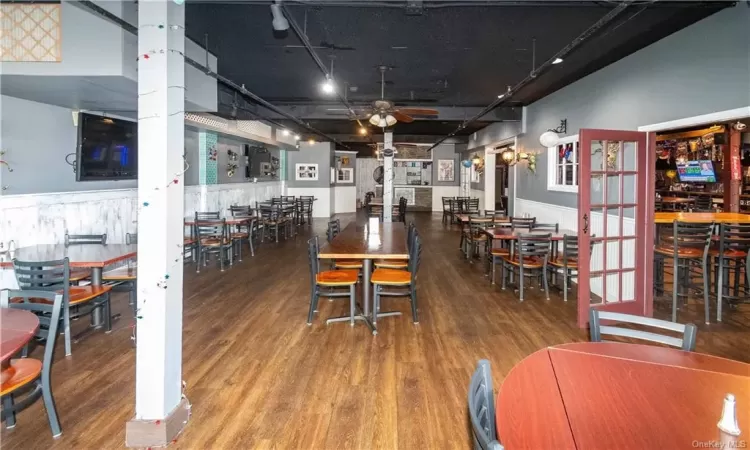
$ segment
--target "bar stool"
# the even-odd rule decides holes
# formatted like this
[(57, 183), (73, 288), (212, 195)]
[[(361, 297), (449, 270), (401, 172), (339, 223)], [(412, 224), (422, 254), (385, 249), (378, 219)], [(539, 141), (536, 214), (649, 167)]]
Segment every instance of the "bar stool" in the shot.
[[(709, 254), (713, 261), (715, 273), (717, 302), (717, 321), (722, 322), (722, 307), (725, 299), (730, 306), (734, 306), (739, 302), (747, 299), (747, 292), (748, 286), (747, 282), (741, 283), (743, 272), (746, 280), (747, 276), (747, 263), (750, 246), (750, 225), (744, 224), (729, 224), (721, 223), (719, 230), (719, 235), (714, 237), (718, 242), (718, 247), (709, 249)], [(730, 281), (734, 285), (730, 295)], [(734, 270), (733, 278), (731, 275), (732, 269)]]
[[(665, 262), (671, 260), (673, 269), (672, 304), (672, 321), (677, 322), (677, 314), (678, 296), (683, 297), (689, 296), (690, 290), (699, 291), (699, 286), (693, 285), (691, 279), (691, 269), (698, 269), (702, 271), (699, 275), (703, 278), (703, 291), (705, 311), (705, 321), (709, 324), (709, 317), (708, 252), (714, 223), (690, 223), (674, 221), (671, 242), (659, 245), (654, 249), (655, 264), (654, 268), (657, 272), (655, 276), (655, 287), (661, 285), (660, 292), (664, 291), (664, 276)], [(684, 293), (678, 292), (682, 289)]]

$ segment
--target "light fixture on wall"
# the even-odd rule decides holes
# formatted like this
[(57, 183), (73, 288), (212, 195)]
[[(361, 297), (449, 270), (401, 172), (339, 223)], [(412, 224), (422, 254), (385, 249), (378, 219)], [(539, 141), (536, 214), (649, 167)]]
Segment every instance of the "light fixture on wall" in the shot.
[(289, 22), (284, 16), (281, 10), (281, 0), (275, 0), (270, 6), (272, 14), (272, 25), (274, 30), (279, 31), (285, 31), (289, 29)]
[(309, 138), (308, 140), (308, 144), (310, 145), (314, 145), (316, 142), (317, 141), (313, 138)]
[(559, 142), (559, 138), (558, 134), (565, 134), (567, 131), (567, 119), (562, 119), (559, 126), (557, 128), (548, 130), (541, 135), (539, 139), (541, 145), (547, 148), (556, 146)]
[(510, 148), (508, 148), (502, 152), (500, 156), (502, 161), (507, 165), (512, 165), (516, 163), (516, 156), (515, 151), (514, 149), (509, 147)]
[(528, 163), (527, 167), (530, 172), (535, 173), (536, 167), (536, 154), (524, 152), (523, 151), (516, 153), (514, 149), (509, 147), (502, 152), (500, 156), (503, 162), (509, 166), (513, 166), (519, 162), (525, 161)]

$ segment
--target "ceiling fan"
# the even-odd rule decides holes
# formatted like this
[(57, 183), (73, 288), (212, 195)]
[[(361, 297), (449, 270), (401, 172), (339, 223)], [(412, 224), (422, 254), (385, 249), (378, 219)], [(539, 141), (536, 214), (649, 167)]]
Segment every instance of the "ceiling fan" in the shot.
[[(355, 120), (360, 118), (367, 119), (372, 125), (384, 128), (395, 125), (397, 122), (410, 123), (414, 121), (413, 116), (438, 116), (439, 111), (427, 108), (396, 108), (392, 102), (384, 98), (384, 91), (385, 85), (384, 74), (388, 67), (386, 66), (379, 66), (379, 70), (381, 74), (381, 99), (374, 101), (371, 107), (364, 109), (362, 117), (354, 117)], [(342, 111), (338, 109), (330, 109), (327, 111)]]

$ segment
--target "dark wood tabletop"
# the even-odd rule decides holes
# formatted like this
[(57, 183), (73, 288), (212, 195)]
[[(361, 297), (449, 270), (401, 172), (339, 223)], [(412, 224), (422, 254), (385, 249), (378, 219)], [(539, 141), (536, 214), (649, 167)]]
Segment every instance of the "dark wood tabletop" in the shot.
[(694, 442), (709, 442), (719, 440), (718, 426), (725, 395), (732, 392), (736, 396), (739, 427), (744, 431), (750, 428), (750, 365), (708, 355), (668, 348), (624, 343), (587, 343), (568, 344), (543, 349), (526, 358), (514, 367), (504, 381), (498, 394), (496, 419), (500, 441), (507, 449), (528, 448), (592, 449), (641, 448), (695, 448)]
[(39, 321), (36, 315), (31, 312), (22, 310), (5, 308), (0, 308), (0, 362), (5, 362), (31, 340), (39, 326)]
[(378, 229), (373, 233), (368, 224), (360, 225), (351, 223), (329, 243), (327, 243), (320, 249), (319, 258), (379, 259), (383, 258), (394, 259), (409, 259), (406, 238), (406, 232), (404, 224), (400, 222), (387, 222), (378, 224)]
[(577, 236), (577, 232), (573, 230), (559, 229), (558, 232), (542, 230), (517, 229), (513, 230), (507, 227), (487, 227), (482, 230), (493, 239), (504, 240), (512, 240), (517, 239), (519, 235), (536, 234), (542, 235), (551, 234), (551, 240), (562, 240), (565, 235), (572, 236)]
[[(60, 260), (68, 256), (71, 267), (100, 268), (110, 265), (114, 263), (136, 257), (137, 253), (137, 244), (85, 244), (65, 246), (64, 244), (50, 244), (22, 247), (16, 249), (11, 256), (21, 261), (47, 261)], [(0, 261), (0, 267), (12, 267), (11, 259)]]

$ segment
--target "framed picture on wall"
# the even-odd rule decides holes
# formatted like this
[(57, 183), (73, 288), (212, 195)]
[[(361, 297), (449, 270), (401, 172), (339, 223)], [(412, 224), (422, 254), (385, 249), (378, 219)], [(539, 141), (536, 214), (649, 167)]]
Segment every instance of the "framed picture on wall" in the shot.
[(318, 181), (318, 164), (304, 163), (299, 163), (295, 165), (295, 179), (298, 181)]
[(337, 171), (337, 183), (354, 183), (353, 173), (354, 169), (352, 168), (342, 168)]
[(453, 182), (455, 175), (455, 168), (453, 159), (446, 160), (438, 160), (438, 182)]

